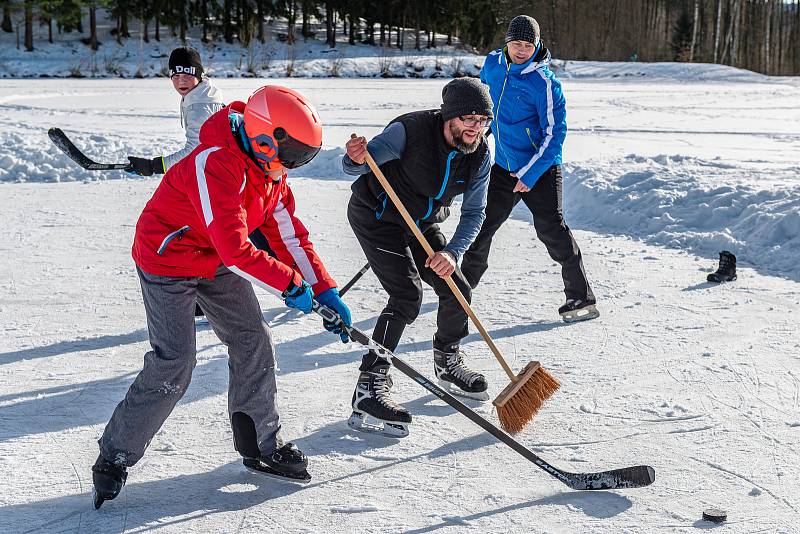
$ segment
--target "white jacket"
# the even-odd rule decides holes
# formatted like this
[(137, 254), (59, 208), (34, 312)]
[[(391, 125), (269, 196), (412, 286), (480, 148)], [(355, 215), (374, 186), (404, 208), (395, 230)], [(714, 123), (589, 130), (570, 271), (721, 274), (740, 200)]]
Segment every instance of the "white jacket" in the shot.
[(181, 124), (186, 134), (186, 142), (184, 147), (172, 154), (163, 156), (165, 171), (189, 154), (200, 143), (199, 136), (201, 126), (212, 114), (224, 107), (221, 92), (213, 85), (209, 79), (204, 78), (197, 86), (183, 97), (181, 101)]

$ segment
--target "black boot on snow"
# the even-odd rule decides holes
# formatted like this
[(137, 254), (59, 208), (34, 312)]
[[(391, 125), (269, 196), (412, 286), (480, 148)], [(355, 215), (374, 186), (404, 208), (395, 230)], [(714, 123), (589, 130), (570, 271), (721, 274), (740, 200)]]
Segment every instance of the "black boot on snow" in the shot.
[(391, 378), (388, 374), (389, 364), (381, 364), (375, 366), (369, 371), (361, 371), (352, 399), (353, 412), (348, 421), (348, 425), (355, 430), (377, 433), (392, 437), (405, 437), (409, 434), (408, 426), (412, 421), (411, 414), (391, 398), (390, 391), (393, 383)]
[(721, 251), (719, 254), (720, 258), (719, 263), (719, 267), (717, 271), (708, 275), (707, 280), (714, 283), (729, 282), (737, 279), (736, 270), (736, 259), (735, 255), (728, 251)]
[(434, 340), (434, 371), (440, 385), (451, 393), (483, 401), (488, 400), (488, 384), (485, 376), (468, 368), (464, 363), (463, 358), (464, 353), (457, 344), (440, 348), (436, 347), (436, 340)]
[(269, 476), (276, 479), (296, 483), (306, 484), (310, 481), (311, 477), (307, 470), (308, 461), (305, 455), (292, 443), (287, 443), (269, 455), (262, 455), (257, 458), (243, 458), (243, 464), (248, 470)]
[(558, 311), (564, 322), (575, 322), (593, 319), (599, 317), (599, 312), (596, 308), (594, 299), (567, 299), (565, 304), (560, 307)]
[(127, 472), (126, 467), (115, 464), (106, 460), (100, 455), (92, 467), (94, 488), (93, 491), (94, 505), (95, 509), (99, 509), (103, 502), (107, 500), (112, 500), (117, 497), (126, 482), (127, 476)]

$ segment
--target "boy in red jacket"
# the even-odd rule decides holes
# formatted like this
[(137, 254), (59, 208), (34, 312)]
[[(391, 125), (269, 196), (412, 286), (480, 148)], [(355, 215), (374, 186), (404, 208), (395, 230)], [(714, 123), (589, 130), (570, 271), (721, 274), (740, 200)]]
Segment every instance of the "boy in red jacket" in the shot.
[[(287, 306), (311, 313), (312, 298), (337, 311), (346, 324), (351, 324), (350, 313), (308, 237), (308, 232), (294, 214), (295, 201), (284, 171), (306, 164), (320, 151), (322, 127), (315, 109), (297, 92), (280, 86), (263, 86), (246, 103), (234, 102), (211, 116), (201, 128), (199, 147), (169, 170), (139, 217), (132, 251), (141, 283), (152, 350), (146, 354), (144, 367), (113, 414), (99, 442), (101, 453), (92, 469), (95, 488), (95, 507), (117, 496), (125, 482), (128, 467), (135, 464), (187, 388), (196, 362), (194, 310), (198, 301), (217, 335), (228, 348), (230, 370), (228, 404), (235, 445), (247, 468), (291, 481), (308, 482), (307, 459), (295, 446), (281, 439), (276, 397), (274, 346), (251, 283), (282, 297)], [(276, 258), (254, 247), (247, 237), (256, 228), (265, 235)], [(347, 334), (334, 324), (324, 325), (347, 342)]]

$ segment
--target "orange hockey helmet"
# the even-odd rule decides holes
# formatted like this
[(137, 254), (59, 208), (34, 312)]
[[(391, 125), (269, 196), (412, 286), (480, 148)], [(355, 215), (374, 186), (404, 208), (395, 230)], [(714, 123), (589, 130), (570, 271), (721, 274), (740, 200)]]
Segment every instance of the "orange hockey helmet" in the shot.
[(255, 156), (267, 171), (280, 166), (291, 169), (307, 164), (318, 154), (322, 144), (322, 125), (317, 112), (313, 105), (301, 94), (291, 89), (275, 85), (266, 85), (255, 91), (248, 99), (244, 113), (244, 129)]

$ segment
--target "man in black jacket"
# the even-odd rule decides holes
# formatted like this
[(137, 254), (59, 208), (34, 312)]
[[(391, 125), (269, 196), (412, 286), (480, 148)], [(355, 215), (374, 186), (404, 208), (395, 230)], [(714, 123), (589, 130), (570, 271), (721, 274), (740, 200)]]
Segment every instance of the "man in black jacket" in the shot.
[[(394, 352), (406, 326), (416, 319), (422, 303), (422, 280), (431, 285), (439, 298), (436, 332), (433, 339), (435, 373), (441, 383), (456, 393), (484, 400), (488, 399), (486, 378), (481, 374), (470, 370), (464, 363), (459, 341), (468, 334), (468, 318), (443, 278), (450, 275), (467, 300), (471, 300), (471, 288), (456, 264), (475, 238), (483, 221), (491, 160), (483, 132), (492, 116), (492, 103), (486, 87), (474, 79), (461, 78), (452, 81), (444, 87), (442, 109), (412, 112), (395, 118), (383, 132), (367, 143), (365, 138), (350, 139), (343, 162), (345, 173), (361, 176), (352, 185), (353, 192), (348, 208), (348, 219), (373, 271), (388, 294), (389, 301), (379, 317), (372, 338)], [(362, 359), (361, 372), (352, 400), (351, 428), (376, 430), (395, 436), (407, 436), (411, 414), (390, 398), (391, 379), (388, 374), (390, 363), (370, 350)], [(429, 259), (374, 175), (365, 163), (366, 147), (436, 253)], [(463, 195), (460, 220), (452, 239), (448, 242), (437, 224), (449, 217), (449, 206), (457, 195)], [(366, 420), (366, 415), (378, 421), (377, 428)]]

